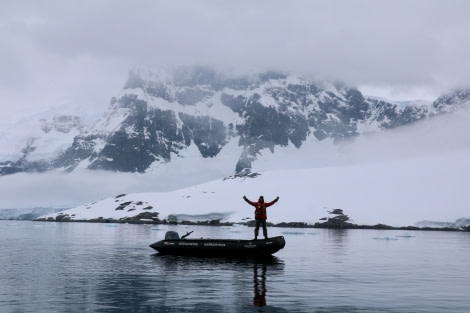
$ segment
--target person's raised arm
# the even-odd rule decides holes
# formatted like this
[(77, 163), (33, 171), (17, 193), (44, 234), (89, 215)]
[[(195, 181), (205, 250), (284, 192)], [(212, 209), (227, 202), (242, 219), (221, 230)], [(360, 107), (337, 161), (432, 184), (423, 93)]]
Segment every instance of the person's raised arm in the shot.
[(279, 197), (276, 197), (273, 201), (266, 203), (265, 204), (266, 207), (270, 206), (277, 202), (279, 199)]
[(243, 199), (249, 204), (253, 206), (257, 205), (256, 204), (256, 203), (251, 201), (245, 196), (243, 196)]

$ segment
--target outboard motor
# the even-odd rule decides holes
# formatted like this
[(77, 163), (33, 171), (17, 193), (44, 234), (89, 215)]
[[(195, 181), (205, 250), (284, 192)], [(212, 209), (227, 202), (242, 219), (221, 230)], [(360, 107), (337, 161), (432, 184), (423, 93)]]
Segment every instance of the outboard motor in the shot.
[(165, 240), (180, 240), (179, 234), (175, 231), (167, 231), (165, 235)]

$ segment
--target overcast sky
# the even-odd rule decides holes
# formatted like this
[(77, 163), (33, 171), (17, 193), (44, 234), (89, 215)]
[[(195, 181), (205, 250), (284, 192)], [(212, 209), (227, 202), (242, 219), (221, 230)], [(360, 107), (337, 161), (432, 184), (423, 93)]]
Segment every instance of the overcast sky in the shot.
[(470, 0), (423, 0), (303, 1), (247, 0), (225, 1), (94, 0), (72, 1), (35, 0), (0, 1), (0, 125), (14, 121), (26, 115), (52, 107), (56, 110), (72, 109), (83, 114), (92, 114), (105, 110), (111, 98), (118, 95), (127, 78), (129, 70), (136, 66), (210, 65), (240, 71), (268, 68), (310, 75), (316, 79), (339, 80), (360, 88), (366, 94), (383, 96), (396, 100), (424, 98), (430, 100), (451, 88), (470, 85)]

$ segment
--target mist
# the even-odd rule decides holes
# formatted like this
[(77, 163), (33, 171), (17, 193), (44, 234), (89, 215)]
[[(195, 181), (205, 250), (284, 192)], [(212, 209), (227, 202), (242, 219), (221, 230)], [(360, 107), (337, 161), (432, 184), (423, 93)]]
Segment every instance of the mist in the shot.
[(419, 121), (418, 122), (381, 133), (366, 134), (346, 142), (341, 147), (341, 151), (344, 157), (348, 159), (351, 163), (383, 162), (391, 160), (415, 158), (424, 158), (437, 155), (456, 153), (461, 153), (470, 149), (470, 141), (468, 135), (470, 132), (470, 110), (461, 110), (457, 112)]
[(466, 109), (453, 113), (419, 121), (409, 125), (376, 133), (368, 133), (334, 144), (332, 138), (320, 142), (311, 136), (299, 149), (291, 148), (292, 149), (275, 148), (275, 154), (271, 154), (268, 150), (262, 151), (262, 158), (254, 162), (253, 169), (259, 171), (264, 171), (279, 168), (292, 168), (325, 167), (378, 163), (385, 163), (393, 161), (414, 158), (425, 158), (436, 155), (459, 153), (470, 150), (470, 140), (467, 136), (470, 132), (470, 110)]

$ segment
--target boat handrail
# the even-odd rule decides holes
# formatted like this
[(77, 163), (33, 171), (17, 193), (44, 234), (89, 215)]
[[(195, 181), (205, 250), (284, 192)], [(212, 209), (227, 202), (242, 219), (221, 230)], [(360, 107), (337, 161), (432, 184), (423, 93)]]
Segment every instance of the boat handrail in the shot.
[(184, 239), (192, 233), (194, 232), (192, 231), (188, 232), (186, 234), (181, 237), (181, 239)]

